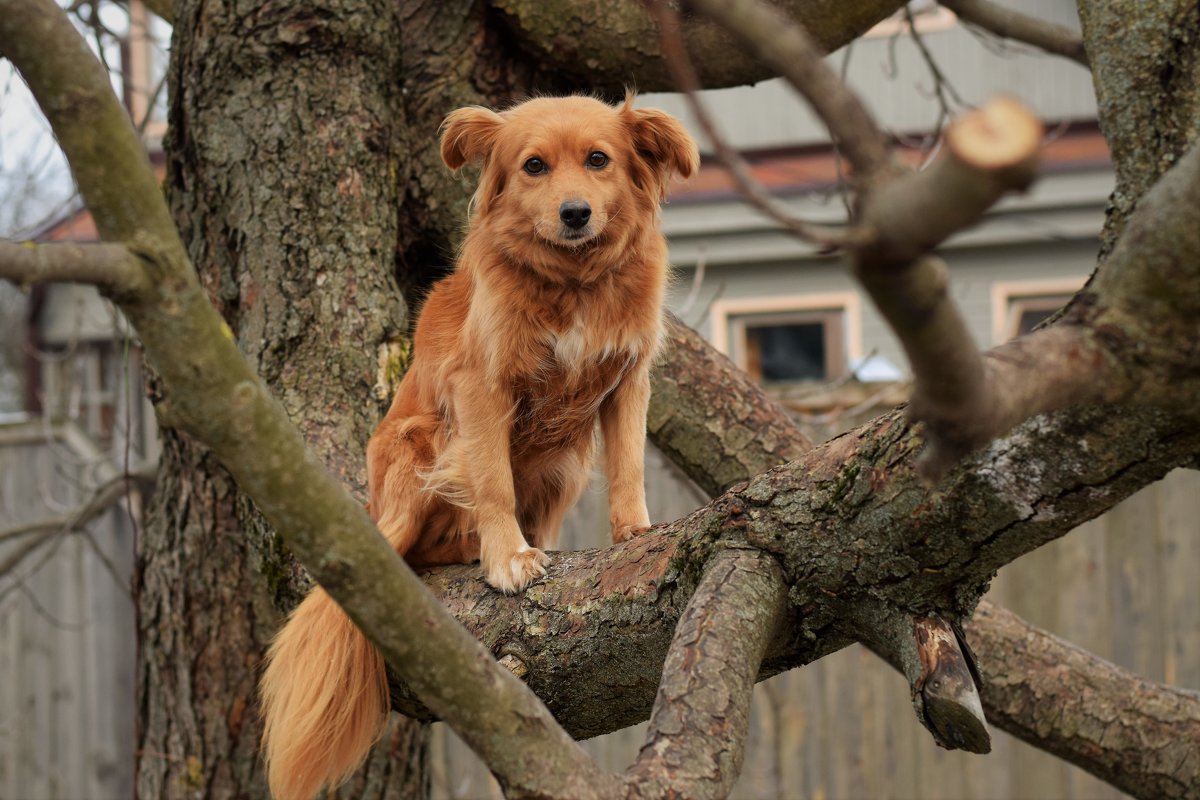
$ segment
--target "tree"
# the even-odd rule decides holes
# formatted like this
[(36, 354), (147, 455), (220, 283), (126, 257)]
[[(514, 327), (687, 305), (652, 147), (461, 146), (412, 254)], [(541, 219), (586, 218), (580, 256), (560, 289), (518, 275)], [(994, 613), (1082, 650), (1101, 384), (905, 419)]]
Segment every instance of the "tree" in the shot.
[[(927, 250), (1027, 176), (1027, 150), (1001, 165), (967, 157), (916, 177), (894, 170), (883, 140), (837, 83), (823, 83), (815, 53), (841, 45), (901, 4), (879, 0), (787, 4), (812, 36), (766, 16), (770, 36), (740, 26), (764, 11), (751, 5), (719, 24), (689, 18), (682, 27), (705, 86), (740, 84), (800, 65), (810, 72), (790, 77), (818, 103), (854, 166), (861, 224), (837, 240), (886, 308), (892, 292), (908, 293), (889, 312), (916, 365), (918, 428), (897, 411), (811, 451), (780, 411), (683, 329), (675, 329), (677, 356), (659, 373), (650, 425), (657, 442), (718, 498), (698, 513), (609, 551), (560, 557), (534, 601), (487, 594), (469, 567), (434, 572), (431, 595), (375, 534), (361, 507), (362, 445), (408, 353), (408, 308), (435, 277), (463, 219), (467, 190), (439, 167), (433, 132), (447, 109), (539, 91), (671, 88), (658, 26), (638, 2), (426, 2), (326, 2), (242, 7), (182, 0), (173, 6), (168, 211), (102, 72), (49, 0), (0, 0), (0, 52), (19, 68), (51, 122), (106, 243), (85, 249), (0, 244), (0, 275), (20, 282), (74, 278), (99, 283), (137, 328), (154, 371), (152, 389), (166, 445), (155, 510), (140, 547), (141, 723), (139, 790), (144, 796), (261, 796), (253, 686), (263, 645), (305, 581), (283, 542), (378, 643), (396, 672), (395, 703), (416, 718), (446, 718), (488, 762), (510, 794), (553, 797), (723, 795), (737, 774), (748, 692), (756, 678), (811, 661), (861, 639), (909, 674), (920, 713), (941, 743), (982, 749), (986, 742), (970, 710), (974, 689), (956, 629), (995, 570), (1197, 455), (1197, 193), (1195, 9), (1170, 14), (1137, 4), (1080, 2), (1084, 37), (1119, 178), (1097, 273), (1057, 324), (988, 357), (929, 349), (930, 329), (907, 316), (952, 317)], [(1109, 726), (1101, 737), (1073, 722), (1070, 696), (1047, 746), (1140, 796), (1188, 796), (1200, 782), (1185, 749), (1200, 736), (1198, 699), (1104, 672), (1139, 727)], [(1045, 673), (1037, 661), (995, 643), (1035, 634), (990, 608), (971, 624), (984, 656), (983, 700), (1000, 725), (1035, 737), (1003, 692)], [(418, 728), (401, 722), (348, 795), (414, 791), (420, 783)], [(627, 776), (608, 775), (589, 763), (568, 737), (614, 729), (651, 714), (651, 742)], [(586, 689), (612, 678), (595, 665), (613, 648), (641, 653), (633, 690), (601, 706)], [(1052, 656), (1095, 680), (1102, 668), (1051, 642)], [(487, 653), (502, 634), (522, 646), (501, 668)], [(987, 657), (1004, 658), (1005, 680), (992, 680)], [(755, 437), (720, 436), (734, 419)], [(476, 688), (468, 700), (450, 697), (447, 686)], [(445, 611), (448, 606), (483, 640), (483, 647)], [(996, 384), (1019, 389), (992, 404)]]

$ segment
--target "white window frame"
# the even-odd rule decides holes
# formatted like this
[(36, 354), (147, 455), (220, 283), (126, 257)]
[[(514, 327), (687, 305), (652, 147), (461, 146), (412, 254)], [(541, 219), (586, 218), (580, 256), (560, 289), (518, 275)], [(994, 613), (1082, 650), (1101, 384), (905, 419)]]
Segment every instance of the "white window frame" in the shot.
[(1072, 276), (1070, 277), (994, 282), (991, 287), (992, 344), (1001, 344), (1015, 338), (1019, 322), (1019, 301), (1045, 296), (1062, 295), (1068, 298), (1074, 295), (1087, 281), (1087, 276)]
[(730, 335), (736, 319), (743, 316), (814, 312), (841, 312), (843, 320), (843, 350), (846, 363), (838, 366), (841, 372), (848, 370), (849, 365), (861, 359), (863, 352), (862, 329), (862, 300), (855, 292), (836, 292), (733, 299), (719, 299), (712, 303), (709, 312), (712, 328), (711, 342), (716, 349), (731, 358), (743, 371), (747, 369), (744, 347), (735, 347)]

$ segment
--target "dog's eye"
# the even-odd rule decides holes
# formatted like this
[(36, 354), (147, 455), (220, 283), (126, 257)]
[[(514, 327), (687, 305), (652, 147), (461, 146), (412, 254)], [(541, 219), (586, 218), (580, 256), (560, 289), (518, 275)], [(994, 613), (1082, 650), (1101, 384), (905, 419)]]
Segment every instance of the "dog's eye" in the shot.
[(526, 172), (531, 175), (537, 175), (546, 172), (546, 164), (540, 159), (535, 157), (529, 159), (524, 163), (523, 167)]
[(609, 162), (609, 157), (604, 153), (600, 151), (594, 151), (589, 156), (587, 160), (587, 165), (594, 169), (599, 169), (605, 167)]

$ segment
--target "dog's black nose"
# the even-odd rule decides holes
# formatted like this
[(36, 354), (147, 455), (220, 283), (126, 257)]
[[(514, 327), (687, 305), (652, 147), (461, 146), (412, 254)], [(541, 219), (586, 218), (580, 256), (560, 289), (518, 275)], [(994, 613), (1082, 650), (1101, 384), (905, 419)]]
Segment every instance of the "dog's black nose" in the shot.
[(560, 209), (560, 218), (567, 227), (573, 229), (579, 229), (585, 226), (589, 222), (591, 214), (591, 209), (589, 204), (584, 201), (566, 201), (561, 204)]

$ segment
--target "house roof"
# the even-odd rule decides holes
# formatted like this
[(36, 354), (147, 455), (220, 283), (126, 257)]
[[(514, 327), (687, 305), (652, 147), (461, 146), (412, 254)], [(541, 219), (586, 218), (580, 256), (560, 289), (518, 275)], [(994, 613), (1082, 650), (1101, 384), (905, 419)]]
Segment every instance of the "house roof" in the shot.
[[(839, 183), (839, 166), (832, 148), (823, 146), (743, 153), (753, 177), (772, 194), (784, 195), (833, 188)], [(1058, 173), (1079, 170), (1106, 169), (1112, 164), (1106, 142), (1095, 121), (1066, 124), (1049, 132), (1042, 153), (1043, 173)], [(719, 161), (706, 156), (698, 173), (685, 182), (676, 182), (670, 196), (672, 203), (697, 203), (728, 199), (737, 195), (738, 191), (732, 177)], [(919, 164), (928, 154), (920, 148), (900, 143), (896, 151), (900, 158), (911, 165)]]

